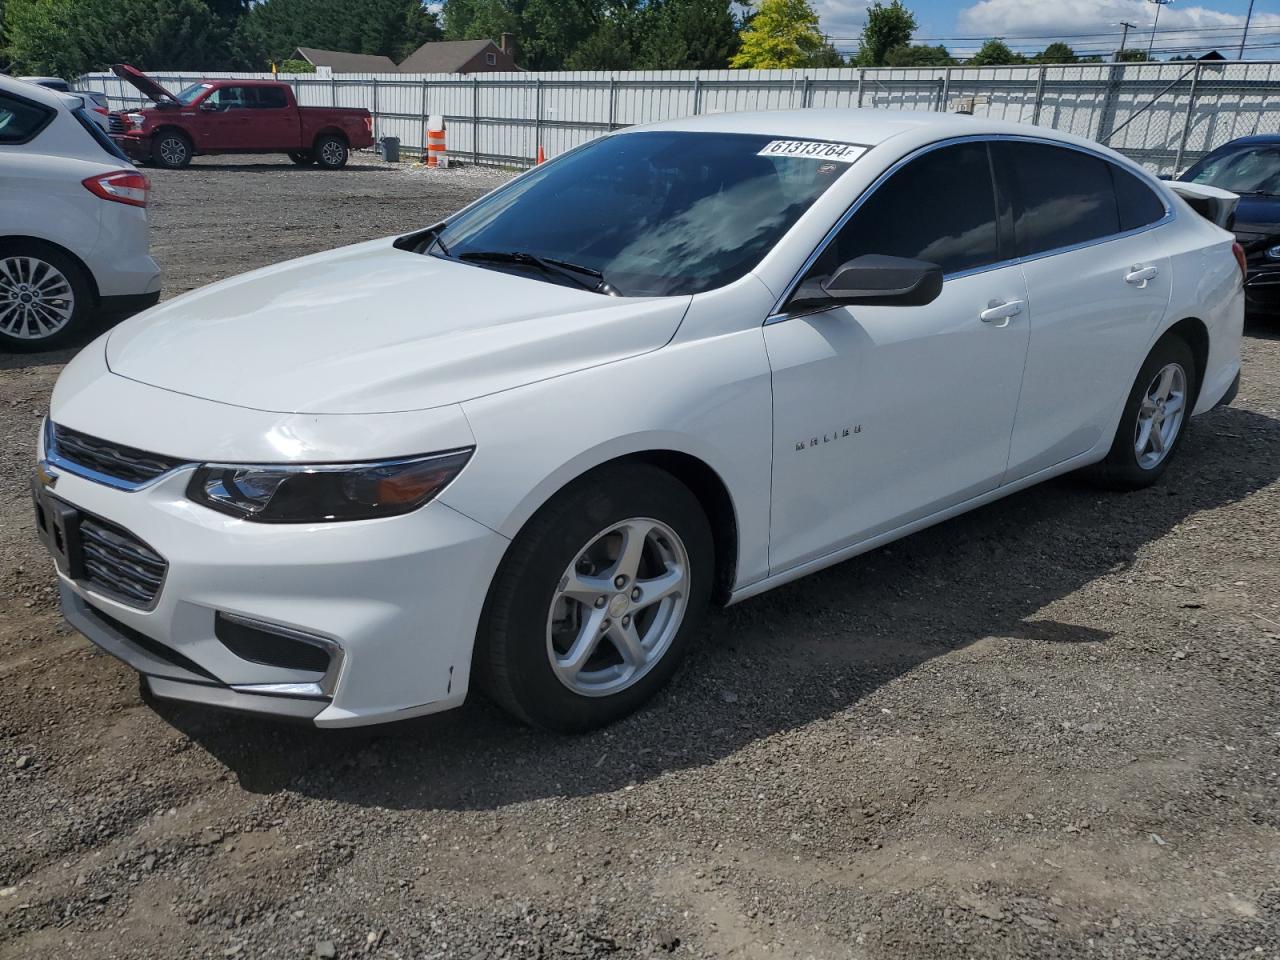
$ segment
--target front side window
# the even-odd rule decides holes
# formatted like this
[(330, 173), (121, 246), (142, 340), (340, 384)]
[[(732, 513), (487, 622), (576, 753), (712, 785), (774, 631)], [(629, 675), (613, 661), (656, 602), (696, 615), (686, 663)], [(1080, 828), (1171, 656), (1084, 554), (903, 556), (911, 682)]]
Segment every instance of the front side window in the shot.
[(1280, 144), (1264, 144), (1236, 149), (1206, 157), (1189, 170), (1183, 179), (1220, 188), (1235, 193), (1249, 195), (1280, 196)]
[(248, 89), (240, 87), (222, 87), (215, 90), (204, 103), (213, 103), (219, 110), (245, 108), (248, 100)]
[(1104, 238), (1121, 232), (1118, 207), (1110, 169), (1113, 165), (1099, 157), (1073, 149), (1038, 143), (1009, 142), (999, 144), (1007, 159), (1007, 169), (1014, 186), (1015, 208), (1015, 231), (1020, 255), (1029, 256)]
[(55, 111), (42, 105), (6, 94), (0, 93), (0, 144), (20, 144), (28, 142), (52, 119)]
[(947, 275), (1001, 261), (997, 223), (997, 209), (987, 145), (981, 142), (969, 142), (931, 150), (896, 172), (865, 199), (818, 260), (810, 276), (829, 276), (843, 263), (862, 255), (875, 254), (911, 258), (938, 264)]
[(843, 174), (862, 151), (853, 146), (813, 144), (812, 155), (761, 154), (777, 139), (763, 135), (654, 131), (605, 136), (512, 182), (448, 222), (427, 253), (560, 282), (548, 270), (536, 271), (529, 256), (590, 271), (623, 296), (688, 295), (720, 287), (747, 274), (812, 204)]

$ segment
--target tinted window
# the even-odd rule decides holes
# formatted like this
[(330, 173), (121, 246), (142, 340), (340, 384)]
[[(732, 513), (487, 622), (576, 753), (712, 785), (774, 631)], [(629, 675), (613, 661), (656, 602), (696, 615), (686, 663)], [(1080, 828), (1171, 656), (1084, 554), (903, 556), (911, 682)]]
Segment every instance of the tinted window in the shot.
[(895, 173), (864, 201), (820, 259), (812, 274), (829, 275), (842, 263), (867, 253), (920, 259), (940, 265), (949, 274), (1000, 261), (995, 199), (987, 147), (984, 143), (966, 143), (930, 151)]
[(235, 87), (222, 87), (213, 91), (205, 102), (214, 103), (221, 109), (238, 109), (247, 107), (248, 92), (247, 88)]
[(250, 88), (249, 92), (254, 95), (248, 105), (255, 108), (284, 108), (287, 104), (284, 90), (278, 87), (260, 87), (258, 88)]
[(1048, 145), (1010, 142), (1001, 146), (1008, 158), (1010, 173), (1015, 185), (1015, 230), (1021, 255), (1030, 255), (1103, 238), (1120, 232), (1118, 209), (1108, 163), (1100, 158), (1080, 151)]
[[(775, 138), (760, 135), (654, 131), (606, 136), (520, 177), (451, 220), (429, 253), (475, 262), (491, 254), (525, 253), (582, 266), (603, 274), (606, 281), (626, 296), (684, 295), (720, 287), (747, 274), (801, 216), (849, 167), (849, 163), (798, 155), (760, 155)], [(554, 276), (526, 265), (498, 265), (531, 277), (558, 282)]]
[(1246, 194), (1280, 195), (1280, 144), (1265, 144), (1232, 149), (1219, 153), (1211, 154), (1192, 167), (1181, 179), (1218, 187), (1235, 193)]
[(53, 117), (54, 111), (50, 108), (5, 94), (0, 93), (0, 144), (22, 144), (33, 138)]
[(1121, 230), (1131, 230), (1146, 226), (1163, 218), (1166, 212), (1163, 201), (1138, 177), (1115, 164), (1110, 165), (1118, 209)]

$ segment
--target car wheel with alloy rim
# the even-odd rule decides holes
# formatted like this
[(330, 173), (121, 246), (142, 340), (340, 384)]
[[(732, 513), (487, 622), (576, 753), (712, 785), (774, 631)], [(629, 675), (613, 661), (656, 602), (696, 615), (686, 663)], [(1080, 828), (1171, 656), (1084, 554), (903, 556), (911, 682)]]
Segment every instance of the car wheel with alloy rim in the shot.
[(152, 160), (158, 166), (169, 169), (177, 169), (185, 167), (192, 161), (192, 150), (191, 143), (185, 135), (176, 131), (165, 131), (156, 135), (152, 145)]
[(56, 348), (77, 334), (90, 310), (91, 293), (82, 269), (68, 257), (42, 244), (0, 244), (0, 348), (17, 352), (29, 352)]
[(511, 545), (491, 589), (477, 648), (477, 667), (482, 684), (507, 710), (528, 723), (564, 732), (582, 731), (607, 724), (636, 709), (670, 678), (709, 605), (715, 550), (707, 519), (694, 493), (668, 473), (645, 463), (630, 463), (607, 467), (569, 486), (539, 511)]
[(347, 162), (349, 150), (343, 138), (329, 134), (320, 136), (316, 141), (313, 155), (319, 166), (328, 169), (338, 169), (344, 166)]

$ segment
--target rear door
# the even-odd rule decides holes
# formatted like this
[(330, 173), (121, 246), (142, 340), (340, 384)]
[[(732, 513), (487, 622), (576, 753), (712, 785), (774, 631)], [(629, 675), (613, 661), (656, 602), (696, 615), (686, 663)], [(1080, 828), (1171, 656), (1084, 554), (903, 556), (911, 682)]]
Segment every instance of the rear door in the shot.
[(246, 87), (246, 115), (248, 122), (245, 135), (245, 148), (253, 150), (290, 150), (299, 147), (298, 111), (290, 102), (283, 87), (275, 86)]
[(998, 177), (1014, 200), (1016, 239), (1029, 295), (1030, 340), (1026, 368), (1010, 450), (1008, 480), (1019, 479), (1091, 450), (1114, 429), (1114, 418), (1167, 308), (1171, 290), (1170, 267), (1158, 227), (1170, 215), (1164, 201), (1138, 175), (1094, 153), (1060, 144), (1014, 140), (996, 143)]

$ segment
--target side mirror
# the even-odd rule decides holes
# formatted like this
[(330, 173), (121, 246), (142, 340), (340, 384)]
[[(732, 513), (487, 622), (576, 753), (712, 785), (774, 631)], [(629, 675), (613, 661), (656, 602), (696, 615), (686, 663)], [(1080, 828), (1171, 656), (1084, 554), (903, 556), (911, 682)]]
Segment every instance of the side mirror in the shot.
[(841, 265), (830, 278), (820, 281), (814, 279), (803, 282), (788, 306), (794, 308), (805, 308), (844, 305), (920, 306), (930, 303), (940, 295), (943, 282), (942, 268), (936, 264), (914, 259), (880, 255), (863, 255)]

